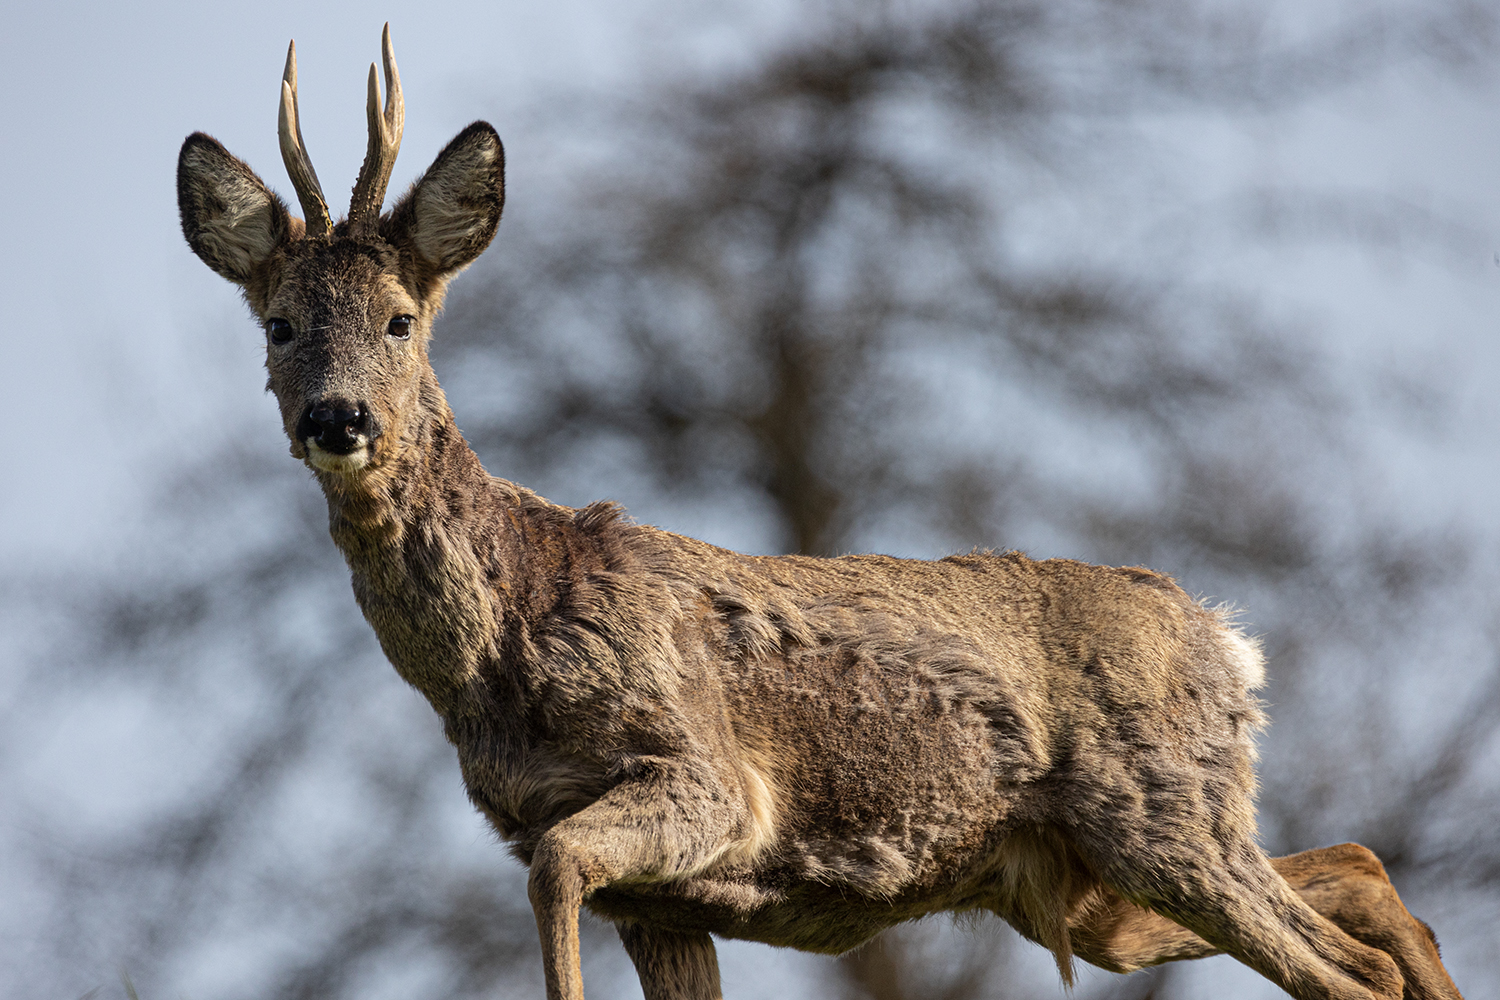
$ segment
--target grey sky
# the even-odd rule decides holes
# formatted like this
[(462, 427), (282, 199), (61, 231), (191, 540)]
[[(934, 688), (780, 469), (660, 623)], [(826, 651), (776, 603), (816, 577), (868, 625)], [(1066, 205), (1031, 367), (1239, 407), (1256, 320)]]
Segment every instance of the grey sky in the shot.
[(373, 9), (363, 4), (146, 4), (75, 3), (7, 5), (4, 127), (11, 153), (0, 160), (9, 234), (0, 273), (9, 310), (5, 388), (8, 410), (23, 422), (11, 439), (12, 473), (0, 492), (0, 558), (43, 559), (58, 549), (77, 554), (110, 532), (122, 513), (150, 497), (155, 460), (212, 446), (215, 435), (243, 427), (242, 413), (262, 405), (255, 376), (245, 375), (260, 346), (232, 292), (188, 254), (177, 223), (173, 175), (177, 148), (187, 133), (208, 130), (258, 169), (274, 188), (289, 193), (274, 136), (280, 69), (289, 36), (300, 44), (300, 103), (311, 152), (335, 202), (363, 158), (364, 71), (377, 56), (382, 18), (390, 19), (408, 107), (405, 149), (392, 180), (393, 192), (409, 183), (447, 139), (476, 116), (493, 117), (512, 146), (512, 190), (525, 179), (527, 155), (504, 120), (551, 92), (630, 79), (655, 57), (659, 68), (725, 61), (772, 26), (785, 5), (742, 12), (739, 4), (628, 5), (570, 0), (554, 4), (434, 3)]
[[(151, 499), (159, 460), (212, 448), (217, 435), (242, 432), (246, 412), (270, 412), (254, 373), (259, 345), (231, 291), (186, 252), (177, 227), (172, 175), (177, 145), (193, 129), (209, 130), (286, 192), (274, 135), (277, 74), (289, 35), (300, 42), (302, 108), (310, 148), (331, 193), (356, 172), (363, 149), (363, 75), (377, 51), (380, 19), (391, 19), (409, 108), (405, 150), (391, 189), (408, 182), (446, 138), (475, 116), (494, 118), (510, 149), (512, 213), (525, 210), (529, 175), (546, 157), (514, 119), (572, 87), (606, 88), (695, 68), (730, 65), (796, 19), (793, 4), (617, 4), (574, 0), (552, 4), (430, 4), (373, 11), (360, 4), (261, 4), (251, 16), (231, 5), (14, 4), (7, 14), (5, 133), (11, 153), (0, 161), (11, 237), (3, 246), (4, 299), (8, 304), (6, 399), (21, 425), (10, 437), (12, 472), (0, 493), (0, 556), (32, 562), (85, 553)], [(1436, 453), (1409, 439), (1382, 441), (1412, 507), (1483, 505), (1493, 483), (1496, 407), (1488, 388), (1500, 373), (1500, 348), (1492, 324), (1500, 271), (1492, 259), (1500, 217), (1491, 194), (1500, 161), (1496, 79), (1455, 81), (1409, 64), (1292, 112), (1227, 121), (1164, 116), (1148, 133), (1171, 151), (1181, 203), (1117, 208), (1111, 189), (1081, 201), (1076, 190), (1037, 193), (1038, 253), (1130, 255), (1132, 242), (1175, 227), (1223, 226), (1240, 211), (1223, 199), (1259, 187), (1304, 191), (1312, 198), (1336, 188), (1361, 192), (1391, 217), (1433, 218), (1431, 240), (1404, 239), (1365, 253), (1224, 233), (1223, 255), (1202, 255), (1201, 271), (1246, 290), (1273, 314), (1304, 318), (1334, 338), (1332, 346), (1388, 372), (1398, 402), (1402, 374), (1434, 375), (1453, 390), (1446, 418), (1462, 426)]]

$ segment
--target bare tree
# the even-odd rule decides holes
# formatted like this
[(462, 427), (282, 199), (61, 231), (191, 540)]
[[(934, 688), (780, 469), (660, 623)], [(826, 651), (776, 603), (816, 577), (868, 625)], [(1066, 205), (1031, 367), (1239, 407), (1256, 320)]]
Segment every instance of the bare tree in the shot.
[[(1327, 465), (1358, 475), (1344, 399), (1314, 346), (1296, 344), (1232, 295), (1172, 280), (1173, 258), (1144, 252), (1134, 266), (1035, 257), (1016, 241), (1030, 178), (1086, 185), (1116, 156), (1149, 156), (1130, 124), (1141, 111), (1210, 113), (1291, 104), (1413, 55), (1452, 65), (1487, 50), (1492, 12), (1459, 5), (1360, 20), (1297, 44), (1281, 44), (1269, 25), (1184, 4), (1011, 3), (829, 15), (743, 73), (640, 98), (609, 165), (543, 221), (508, 227), (498, 260), (457, 288), (435, 362), (487, 465), (571, 502), (611, 495), (700, 524), (733, 509), (752, 545), (817, 554), (875, 547), (922, 555), (992, 544), (1168, 569), (1190, 589), (1244, 602), (1269, 643), (1277, 734), (1263, 769), (1262, 817), (1270, 849), (1357, 838), (1381, 853), (1399, 887), (1407, 878), (1495, 905), (1500, 854), (1492, 783), (1475, 768), (1496, 738), (1493, 579), (1462, 556), (1493, 542), (1478, 525), (1415, 533), (1386, 517), (1329, 508)], [(52, 591), (92, 628), (49, 652), (10, 711), (18, 723), (53, 692), (110, 682), (195, 720), (180, 738), (205, 750), (173, 798), (142, 809), (128, 826), (60, 840), (39, 820), (36, 855), (47, 860), (57, 903), (43, 935), (57, 950), (27, 981), (83, 991), (127, 961), (146, 995), (192, 980), (228, 995), (355, 996), (396, 975), (431, 996), (490, 996), (505, 982), (534, 989), (533, 931), (518, 880), (476, 832), (437, 729), (384, 665), (353, 608), (314, 495), (293, 463), (271, 450), (183, 474), (169, 490), (180, 526), (262, 522), (269, 510), (300, 509), (296, 525), (180, 551), (151, 568)], [(839, 987), (853, 997), (1025, 995), (1007, 943), (957, 956), (916, 930), (846, 958)], [(1421, 657), (1472, 657), (1460, 710), (1404, 737), (1399, 692)], [(202, 968), (226, 941), (240, 941), (242, 975), (216, 979)], [(1134, 472), (1122, 482), (1067, 459), (1073, 449)], [(595, 961), (624, 970), (613, 943), (600, 938)], [(1082, 988), (1136, 997), (1137, 980)], [(305, 798), (311, 791), (353, 803), (342, 810)], [(1446, 943), (1483, 929), (1441, 928)], [(619, 120), (618, 104), (589, 122)]]

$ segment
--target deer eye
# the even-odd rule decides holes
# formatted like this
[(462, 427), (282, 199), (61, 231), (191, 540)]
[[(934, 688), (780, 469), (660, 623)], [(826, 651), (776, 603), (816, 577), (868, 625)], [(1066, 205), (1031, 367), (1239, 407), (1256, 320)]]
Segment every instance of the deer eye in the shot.
[(401, 315), (390, 320), (387, 331), (388, 335), (394, 338), (404, 340), (409, 338), (411, 325), (414, 318), (408, 315)]
[(268, 336), (272, 344), (283, 345), (287, 343), (293, 338), (294, 332), (290, 322), (281, 318), (273, 318), (267, 322), (266, 327)]

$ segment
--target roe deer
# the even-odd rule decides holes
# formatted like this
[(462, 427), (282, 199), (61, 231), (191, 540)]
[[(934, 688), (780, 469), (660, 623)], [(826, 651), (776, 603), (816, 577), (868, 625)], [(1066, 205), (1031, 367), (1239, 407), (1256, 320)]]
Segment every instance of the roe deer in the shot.
[(300, 135), (293, 48), (281, 87), (280, 142), (305, 221), (216, 140), (198, 132), (183, 143), (178, 164), (178, 200), (186, 241), (207, 266), (239, 286), (266, 334), (269, 378), (294, 455), (309, 465), (328, 499), (331, 535), (350, 565), (355, 596), (396, 670), (430, 700), (456, 749), (469, 797), (527, 866), (550, 1000), (581, 1000), (578, 923), (581, 905), (614, 922), (651, 1000), (699, 1000), (721, 996), (712, 934), (826, 953), (846, 952), (889, 926), (939, 911), (990, 910), (1051, 951), (1069, 983), (1074, 955), (1113, 971), (1227, 952), (1300, 999), (1459, 998), (1427, 927), (1408, 914), (1373, 854), (1352, 844), (1269, 860), (1256, 845), (1253, 765), (1263, 661), (1254, 642), (1162, 574), (1005, 553), (917, 559), (750, 557), (626, 520), (610, 503), (567, 509), (486, 472), (461, 436), (426, 354), (448, 281), (488, 247), (503, 210), (503, 146), (485, 121), (465, 127), (389, 212), (380, 212), (402, 131), (403, 104), (387, 28), (383, 38), (385, 110), (374, 65), (369, 78), (369, 148), (346, 219), (334, 224)]

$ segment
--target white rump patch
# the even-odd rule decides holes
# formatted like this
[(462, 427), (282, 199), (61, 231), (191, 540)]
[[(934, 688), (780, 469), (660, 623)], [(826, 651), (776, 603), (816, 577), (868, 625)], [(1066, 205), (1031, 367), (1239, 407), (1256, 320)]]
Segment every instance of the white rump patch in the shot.
[(1213, 610), (1220, 626), (1219, 639), (1225, 662), (1228, 667), (1248, 690), (1255, 690), (1265, 685), (1266, 675), (1264, 657), (1259, 640), (1245, 634), (1239, 624), (1234, 621), (1236, 613), (1232, 607), (1224, 606)]

